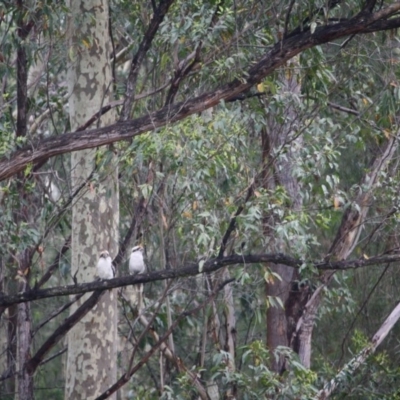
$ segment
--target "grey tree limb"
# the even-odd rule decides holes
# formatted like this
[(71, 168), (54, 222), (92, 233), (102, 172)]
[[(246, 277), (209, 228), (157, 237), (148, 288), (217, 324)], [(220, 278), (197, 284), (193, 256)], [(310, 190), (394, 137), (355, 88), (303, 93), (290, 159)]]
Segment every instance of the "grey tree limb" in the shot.
[[(201, 266), (197, 263), (193, 262), (180, 268), (172, 269), (167, 269), (139, 275), (130, 275), (116, 278), (104, 281), (97, 280), (92, 282), (69, 285), (37, 290), (32, 290), (12, 295), (8, 295), (0, 294), (0, 306), (7, 307), (11, 305), (53, 297), (71, 295), (132, 285), (178, 278), (193, 276), (201, 274), (214, 272), (226, 266), (265, 263), (283, 264), (295, 268), (299, 268), (304, 264), (304, 260), (294, 258), (280, 253), (272, 254), (240, 255), (236, 254), (221, 258), (212, 258), (207, 261)], [(330, 270), (332, 271), (353, 269), (366, 267), (372, 265), (378, 265), (396, 262), (400, 262), (400, 253), (392, 253), (369, 258), (359, 258), (350, 260), (334, 261), (325, 261), (310, 263), (313, 267), (319, 270)]]

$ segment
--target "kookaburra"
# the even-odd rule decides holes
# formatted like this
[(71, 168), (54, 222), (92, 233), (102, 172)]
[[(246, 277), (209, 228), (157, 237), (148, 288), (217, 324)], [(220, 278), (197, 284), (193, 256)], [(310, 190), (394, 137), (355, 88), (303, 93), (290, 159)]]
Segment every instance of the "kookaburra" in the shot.
[(115, 270), (113, 265), (112, 264), (112, 260), (110, 256), (108, 251), (105, 250), (100, 253), (100, 257), (98, 262), (97, 265), (97, 276), (101, 279), (105, 280), (114, 278), (115, 274)]
[(137, 274), (141, 274), (145, 272), (145, 265), (143, 255), (143, 247), (141, 246), (134, 246), (132, 250), (129, 262), (129, 272), (134, 275)]

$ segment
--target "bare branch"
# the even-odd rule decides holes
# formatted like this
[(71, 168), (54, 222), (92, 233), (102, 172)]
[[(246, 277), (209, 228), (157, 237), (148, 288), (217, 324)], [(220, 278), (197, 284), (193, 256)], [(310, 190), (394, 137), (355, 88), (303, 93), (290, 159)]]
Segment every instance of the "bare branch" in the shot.
[[(27, 62), (27, 57), (25, 48), (23, 43), (21, 43), (19, 43), (17, 51), (17, 116), (16, 137), (26, 137), (27, 129), (27, 77), (28, 73)], [(23, 34), (23, 13), (21, 9), (18, 18), (18, 24), (19, 26), (18, 31), (22, 42)]]
[(372, 12), (374, 7), (375, 7), (376, 1), (377, 0), (367, 0), (364, 7), (363, 8), (362, 12), (366, 12), (370, 13)]
[(40, 367), (41, 366), (49, 362), (65, 353), (68, 349), (68, 348), (66, 345), (65, 347), (56, 353), (46, 359), (45, 359), (40, 363)]
[(31, 336), (34, 337), (39, 330), (50, 321), (66, 310), (73, 304), (81, 298), (84, 294), (80, 294), (78, 295), (77, 295), (71, 300), (66, 303), (53, 312), (42, 321), (40, 322), (36, 328), (32, 332)]
[(291, 1), (287, 9), (286, 15), (285, 18), (284, 27), (283, 38), (286, 38), (288, 30), (288, 26), (291, 12), (294, 4), (295, 2), (295, 0), (291, 0)]
[(200, 60), (200, 54), (202, 47), (202, 43), (200, 43), (193, 52), (188, 55), (185, 60), (181, 61), (175, 72), (174, 76), (171, 80), (170, 90), (168, 91), (165, 104), (168, 105), (172, 104), (178, 91), (180, 84), (184, 78), (188, 75), (193, 68)]
[[(245, 255), (236, 254), (221, 258), (217, 258), (208, 259), (200, 269), (198, 263), (191, 263), (181, 268), (161, 270), (145, 274), (137, 275), (130, 275), (116, 278), (105, 281), (96, 281), (74, 285), (63, 286), (45, 289), (29, 291), (12, 295), (0, 295), (0, 306), (9, 306), (13, 304), (43, 299), (46, 298), (76, 294), (132, 285), (198, 275), (217, 271), (225, 266), (264, 263), (282, 264), (295, 268), (299, 268), (304, 264), (304, 260), (298, 259), (279, 253), (271, 254)], [(395, 253), (372, 257), (367, 259), (362, 257), (358, 259), (337, 261), (324, 261), (311, 263), (316, 269), (332, 271), (354, 269), (365, 267), (372, 265), (378, 265), (400, 261), (400, 253)]]
[(359, 116), (360, 114), (357, 110), (351, 109), (331, 102), (328, 102), (328, 105), (334, 109), (338, 110), (339, 111), (345, 112), (349, 114), (356, 115), (354, 116)]
[(145, 56), (151, 45), (160, 25), (174, 0), (160, 0), (159, 6), (154, 9), (153, 17), (136, 54), (135, 55), (132, 61), (131, 67), (127, 81), (126, 90), (126, 96), (121, 114), (121, 121), (125, 121), (129, 119), (135, 94), (137, 77), (140, 67)]

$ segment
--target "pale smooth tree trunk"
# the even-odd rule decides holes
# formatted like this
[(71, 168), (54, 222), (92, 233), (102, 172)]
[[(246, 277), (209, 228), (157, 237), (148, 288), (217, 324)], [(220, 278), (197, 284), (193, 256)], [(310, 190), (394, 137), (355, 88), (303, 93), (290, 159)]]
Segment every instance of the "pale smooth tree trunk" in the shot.
[[(96, 171), (97, 180), (91, 175), (95, 167), (96, 149), (71, 153), (71, 179), (73, 189), (85, 184), (82, 194), (72, 207), (71, 275), (78, 283), (94, 281), (97, 261), (101, 250), (108, 250), (112, 258), (116, 256), (118, 248), (118, 223), (119, 219), (117, 167), (113, 155), (107, 171)], [(67, 5), (71, 11), (68, 23), (68, 81), (71, 130), (75, 129), (85, 122), (111, 100), (112, 77), (110, 63), (109, 13), (107, 0), (68, 0)], [(94, 399), (116, 381), (117, 361), (117, 322), (116, 291), (110, 290), (101, 299), (97, 306), (68, 333), (68, 350), (66, 371), (65, 399)], [(101, 121), (101, 125), (107, 125), (115, 121), (110, 113)], [(70, 312), (72, 313), (87, 299), (83, 297)], [(96, 150), (102, 153), (109, 150), (104, 148)]]

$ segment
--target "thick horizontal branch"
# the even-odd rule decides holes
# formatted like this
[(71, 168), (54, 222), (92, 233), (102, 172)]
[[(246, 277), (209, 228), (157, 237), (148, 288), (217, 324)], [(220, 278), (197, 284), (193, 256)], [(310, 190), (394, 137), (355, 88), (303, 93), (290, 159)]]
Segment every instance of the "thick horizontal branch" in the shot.
[(351, 19), (333, 24), (317, 27), (313, 33), (308, 29), (292, 35), (277, 43), (245, 73), (243, 79), (236, 79), (216, 90), (174, 105), (165, 107), (151, 114), (132, 120), (117, 123), (106, 127), (78, 132), (67, 133), (62, 135), (49, 137), (34, 143), (28, 147), (16, 151), (0, 160), (0, 181), (8, 178), (23, 170), (29, 164), (36, 164), (44, 161), (53, 156), (109, 144), (130, 138), (155, 129), (181, 120), (189, 116), (203, 111), (218, 104), (222, 100), (229, 100), (246, 91), (295, 56), (305, 50), (327, 42), (351, 35), (361, 34), (397, 28), (400, 26), (400, 18), (389, 18), (400, 10), (400, 2), (396, 2), (385, 8), (373, 14), (357, 16)]
[[(203, 273), (210, 273), (230, 265), (241, 265), (261, 263), (267, 263), (282, 264), (295, 268), (299, 268), (306, 262), (283, 254), (278, 253), (276, 254), (242, 255), (234, 255), (218, 258), (213, 258), (205, 262), (196, 263), (192, 263), (181, 268), (173, 269), (167, 269), (150, 273), (138, 275), (130, 275), (116, 278), (104, 281), (96, 281), (74, 285), (69, 285), (37, 290), (33, 290), (13, 295), (0, 295), (0, 306), (7, 307), (13, 304), (37, 300), (45, 298), (70, 295), (131, 285), (179, 278), (193, 276)], [(319, 270), (343, 270), (360, 268), (375, 265), (383, 264), (400, 261), (400, 254), (391, 254), (376, 257), (330, 262), (317, 262), (309, 264)]]

